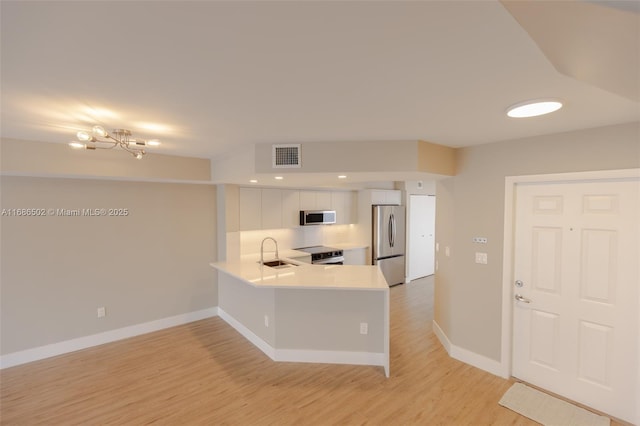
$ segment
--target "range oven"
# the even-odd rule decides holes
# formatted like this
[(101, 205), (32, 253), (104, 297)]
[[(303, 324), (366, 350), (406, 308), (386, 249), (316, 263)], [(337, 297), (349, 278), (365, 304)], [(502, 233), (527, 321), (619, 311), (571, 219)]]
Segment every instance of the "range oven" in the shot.
[(320, 246), (314, 246), (310, 247), (296, 248), (295, 250), (306, 252), (311, 254), (312, 264), (337, 265), (343, 265), (344, 261), (343, 250), (335, 248)]

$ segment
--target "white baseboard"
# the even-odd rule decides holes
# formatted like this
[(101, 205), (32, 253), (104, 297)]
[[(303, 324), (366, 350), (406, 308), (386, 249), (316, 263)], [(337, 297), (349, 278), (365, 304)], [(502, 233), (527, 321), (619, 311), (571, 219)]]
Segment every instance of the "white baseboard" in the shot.
[(341, 364), (385, 366), (384, 353), (340, 351), (311, 350), (291, 349), (276, 349), (254, 333), (222, 309), (218, 307), (218, 315), (222, 319), (242, 335), (271, 359), (278, 362), (293, 362), (316, 363)]
[(259, 349), (272, 359), (275, 360), (275, 349), (270, 345), (233, 317), (226, 312), (222, 308), (218, 307), (218, 316), (226, 322)]
[(500, 377), (507, 378), (504, 373), (504, 368), (500, 362), (460, 347), (455, 345), (451, 342), (435, 320), (433, 320), (433, 328), (434, 332), (445, 349), (450, 356), (455, 359), (483, 370)]
[(139, 324), (133, 325), (92, 335), (77, 338), (12, 353), (0, 356), (0, 369), (2, 369), (72, 352), (83, 349), (128, 338), (203, 319), (216, 316), (218, 315), (218, 307), (214, 307), (205, 309)]
[(385, 366), (383, 353), (339, 351), (308, 350), (286, 349), (276, 349), (275, 360), (283, 362), (297, 362), (318, 363), (339, 364), (364, 365)]

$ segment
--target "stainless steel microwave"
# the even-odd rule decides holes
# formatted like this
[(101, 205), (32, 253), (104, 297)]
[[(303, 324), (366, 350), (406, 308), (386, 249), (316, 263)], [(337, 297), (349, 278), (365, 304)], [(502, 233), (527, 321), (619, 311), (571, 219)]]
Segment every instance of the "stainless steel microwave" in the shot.
[(312, 225), (333, 224), (337, 223), (336, 222), (336, 212), (329, 210), (300, 210), (300, 226)]

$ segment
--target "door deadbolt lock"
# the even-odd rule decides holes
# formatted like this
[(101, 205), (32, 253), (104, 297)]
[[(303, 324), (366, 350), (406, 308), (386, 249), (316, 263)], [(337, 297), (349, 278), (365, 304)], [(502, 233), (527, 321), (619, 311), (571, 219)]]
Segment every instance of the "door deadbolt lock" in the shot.
[(515, 281), (515, 286), (520, 288), (523, 287), (524, 283), (522, 282), (524, 281), (518, 280)]

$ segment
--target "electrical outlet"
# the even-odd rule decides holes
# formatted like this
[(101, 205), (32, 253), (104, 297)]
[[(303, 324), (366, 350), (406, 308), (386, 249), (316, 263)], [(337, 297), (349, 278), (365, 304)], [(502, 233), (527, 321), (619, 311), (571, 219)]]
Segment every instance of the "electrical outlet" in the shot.
[(475, 262), (479, 264), (487, 264), (488, 262), (487, 253), (476, 252), (475, 255)]
[(264, 317), (264, 323), (265, 327), (269, 327), (269, 317), (270, 316), (266, 315)]
[(365, 335), (369, 334), (368, 333), (368, 323), (364, 322), (360, 323), (360, 334)]
[(98, 318), (102, 318), (106, 316), (106, 311), (105, 307), (101, 307), (97, 308), (97, 316)]

